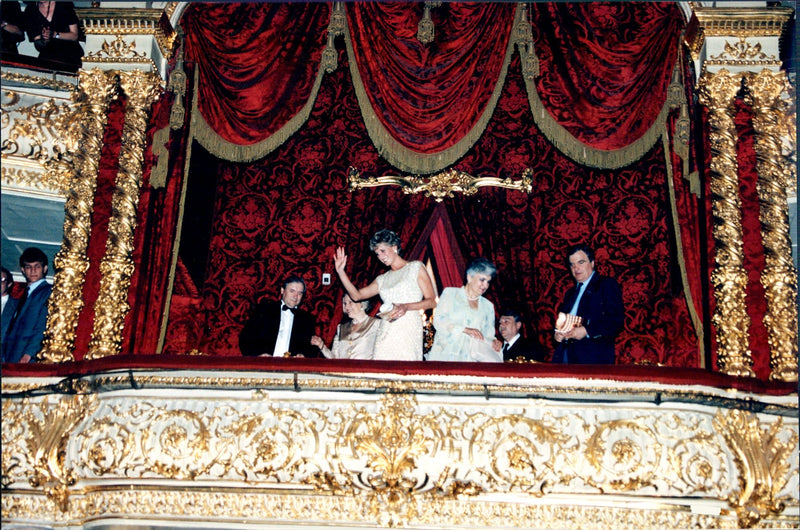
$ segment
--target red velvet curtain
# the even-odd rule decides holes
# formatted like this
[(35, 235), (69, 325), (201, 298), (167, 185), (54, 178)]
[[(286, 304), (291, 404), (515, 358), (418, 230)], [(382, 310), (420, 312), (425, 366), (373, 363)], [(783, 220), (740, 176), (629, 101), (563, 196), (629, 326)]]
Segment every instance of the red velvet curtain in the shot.
[[(532, 195), (497, 189), (482, 189), (476, 196), (451, 198), (445, 203), (455, 238), (465, 260), (483, 254), (497, 263), (500, 272), (488, 296), (499, 308), (510, 304), (523, 307), (530, 318), (525, 330), (549, 348), (556, 305), (571, 282), (562, 255), (570, 243), (586, 240), (597, 246), (599, 271), (616, 276), (623, 285), (628, 317), (620, 343), (620, 363), (657, 362), (677, 366), (698, 366), (697, 351), (679, 279), (674, 273), (676, 250), (670, 240), (668, 195), (663, 151), (658, 146), (636, 166), (615, 171), (587, 169), (569, 160), (538, 134), (529, 110), (519, 66), (516, 59), (496, 113), (484, 136), (456, 167), (476, 175), (499, 176), (531, 165), (536, 176)], [(320, 333), (329, 341), (341, 314), (339, 288), (320, 285), (321, 273), (332, 272), (331, 254), (337, 245), (345, 245), (350, 256), (349, 268), (356, 284), (365, 285), (383, 270), (368, 248), (368, 239), (377, 228), (388, 227), (399, 232), (407, 251), (421, 238), (436, 209), (433, 199), (406, 195), (393, 187), (347, 192), (346, 169), (355, 158), (366, 173), (381, 174), (391, 171), (366, 137), (353, 87), (341, 67), (321, 90), (309, 124), (268, 157), (251, 165), (217, 161), (212, 165), (195, 151), (192, 171), (219, 177), (216, 184), (204, 181), (197, 184), (214, 195), (212, 234), (208, 259), (198, 279), (202, 311), (170, 316), (170, 328), (185, 331), (188, 322), (195, 322), (196, 348), (219, 355), (238, 355), (236, 337), (253, 304), (265, 297), (278, 297), (280, 279), (290, 273), (300, 273), (308, 282), (308, 296), (303, 306), (318, 315)], [(319, 124), (333, 124), (337, 134), (320, 133)]]
[(186, 60), (196, 63), (198, 71), (198, 108), (206, 122), (226, 141), (241, 145), (248, 145), (264, 140), (279, 129), (300, 110), (310, 96), (326, 40), (330, 9), (328, 3), (190, 3), (181, 20), (186, 38)]
[(423, 153), (436, 153), (453, 146), (473, 128), (483, 112), (498, 81), (512, 27), (515, 3), (444, 3), (430, 11), (436, 37), (433, 43), (424, 44), (417, 39), (417, 28), (423, 12), (423, 3), (391, 2), (358, 2), (349, 4), (346, 9), (354, 50), (354, 59), (371, 105), (371, 109), (393, 138), (407, 148)]
[(654, 122), (665, 100), (666, 91), (677, 54), (683, 21), (677, 4), (668, 2), (575, 2), (567, 3), (532, 3), (532, 26), (541, 75), (537, 81), (538, 92), (548, 112), (575, 137), (590, 146), (601, 149), (615, 149), (626, 146), (643, 135)]
[[(166, 290), (152, 287), (168, 285), (175, 239), (179, 229), (180, 195), (183, 188), (184, 166), (186, 150), (186, 128), (171, 132), (164, 156), (169, 159), (159, 161), (153, 152), (152, 139), (156, 131), (168, 126), (174, 95), (166, 92), (155, 104), (147, 136), (143, 181), (138, 209), (133, 258), (136, 264), (129, 293), (129, 302), (131, 309), (126, 318), (122, 352), (153, 353), (157, 351), (164, 318), (164, 308), (169, 294)], [(167, 165), (167, 179), (164, 187), (154, 188), (150, 181), (152, 171), (157, 162)], [(189, 120), (188, 113), (184, 118), (184, 124), (188, 125)]]

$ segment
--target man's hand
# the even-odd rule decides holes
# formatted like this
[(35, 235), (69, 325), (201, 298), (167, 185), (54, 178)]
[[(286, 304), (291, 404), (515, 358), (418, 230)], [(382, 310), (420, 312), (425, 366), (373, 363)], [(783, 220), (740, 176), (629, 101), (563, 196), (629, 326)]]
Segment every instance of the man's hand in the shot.
[(566, 333), (563, 334), (563, 338), (569, 339), (580, 340), (586, 337), (588, 333), (585, 327), (580, 326), (574, 328)]

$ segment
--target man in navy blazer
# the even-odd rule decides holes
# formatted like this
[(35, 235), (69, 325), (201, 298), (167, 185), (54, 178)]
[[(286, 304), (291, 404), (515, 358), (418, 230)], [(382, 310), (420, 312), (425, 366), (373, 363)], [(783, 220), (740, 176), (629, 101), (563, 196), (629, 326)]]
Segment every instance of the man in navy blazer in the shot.
[(30, 247), (24, 250), (19, 260), (20, 266), (27, 283), (27, 287), (23, 297), (19, 299), (16, 310), (11, 319), (7, 334), (3, 337), (2, 352), (2, 361), (11, 363), (36, 361), (36, 355), (40, 351), (46, 326), (48, 301), (52, 288), (45, 278), (48, 270), (48, 258), (39, 248)]
[(624, 309), (620, 287), (615, 279), (603, 276), (595, 272), (594, 252), (589, 246), (582, 244), (571, 248), (568, 253), (568, 263), (573, 277), (577, 282), (576, 286), (567, 291), (563, 302), (559, 308), (559, 312), (580, 316), (580, 324), (566, 331), (556, 330), (554, 337), (557, 344), (552, 363), (589, 364), (615, 364), (615, 341), (624, 324)]
[(315, 333), (316, 322), (314, 316), (298, 308), (306, 289), (304, 280), (298, 276), (292, 275), (285, 280), (281, 289), (281, 299), (277, 301), (272, 300), (260, 302), (255, 308), (239, 335), (239, 344), (242, 354), (246, 356), (271, 356), (284, 357), (288, 352), (291, 356), (320, 357), (320, 350), (311, 344), (311, 338)]

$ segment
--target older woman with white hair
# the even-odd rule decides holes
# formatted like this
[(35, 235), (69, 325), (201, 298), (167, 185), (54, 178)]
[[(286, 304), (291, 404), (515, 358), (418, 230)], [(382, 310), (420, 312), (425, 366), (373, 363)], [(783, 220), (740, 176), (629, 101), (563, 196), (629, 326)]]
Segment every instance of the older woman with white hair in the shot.
[(337, 328), (337, 332), (331, 348), (327, 348), (322, 339), (316, 335), (311, 338), (311, 343), (319, 348), (326, 358), (339, 359), (353, 359), (368, 360), (373, 359), (379, 320), (367, 314), (371, 303), (367, 300), (356, 302), (347, 294), (343, 294), (343, 312), (349, 317), (347, 321), (340, 323)]
[(493, 303), (483, 297), (496, 273), (496, 267), (486, 258), (476, 258), (466, 268), (466, 284), (459, 288), (451, 287), (444, 289), (435, 310), (433, 324), (436, 331), (433, 345), (427, 356), (428, 361), (502, 362), (499, 344), (495, 339), (495, 316)]

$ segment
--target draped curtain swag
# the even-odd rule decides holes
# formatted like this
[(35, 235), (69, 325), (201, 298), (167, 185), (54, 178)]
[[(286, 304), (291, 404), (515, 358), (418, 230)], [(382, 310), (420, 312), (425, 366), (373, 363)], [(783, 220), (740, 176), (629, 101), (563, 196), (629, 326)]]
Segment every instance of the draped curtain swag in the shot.
[[(437, 172), (455, 163), (484, 131), (506, 79), (510, 57), (515, 45), (524, 53), (535, 53), (541, 76), (526, 75), (526, 88), (534, 120), (549, 140), (573, 160), (592, 167), (619, 168), (641, 158), (664, 133), (668, 111), (667, 89), (677, 58), (683, 19), (674, 3), (536, 3), (531, 5), (503, 3), (446, 3), (431, 11), (436, 30), (434, 43), (422, 44), (416, 34), (423, 7), (421, 3), (358, 2), (345, 4), (347, 27), (344, 33), (352, 79), (367, 129), (380, 154), (398, 169), (418, 174)], [(199, 78), (193, 124), (194, 136), (212, 153), (228, 161), (251, 161), (265, 156), (305, 124), (325, 73), (322, 58), (333, 18), (329, 3), (294, 4), (191, 4), (182, 19), (187, 37), (187, 60), (197, 62)]]

